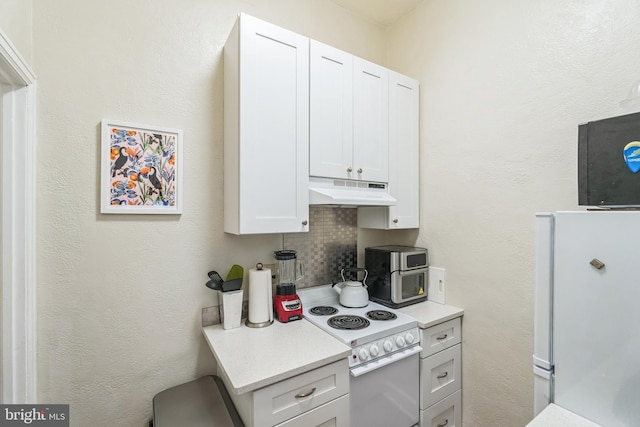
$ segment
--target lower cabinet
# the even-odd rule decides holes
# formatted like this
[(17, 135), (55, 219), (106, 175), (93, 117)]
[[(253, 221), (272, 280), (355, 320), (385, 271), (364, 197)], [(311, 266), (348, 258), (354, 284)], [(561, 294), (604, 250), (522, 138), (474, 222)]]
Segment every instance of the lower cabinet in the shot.
[(459, 317), (446, 322), (421, 330), (421, 342), (423, 347), (420, 363), (420, 427), (444, 427), (461, 426), (461, 374), (461, 323)]
[(345, 359), (273, 384), (257, 390), (240, 395), (231, 395), (232, 400), (240, 416), (247, 427), (271, 427), (275, 426), (300, 427), (332, 426), (341, 427), (348, 427), (349, 421), (349, 374), (347, 358)]
[(322, 427), (349, 427), (350, 420), (349, 407), (349, 395), (347, 394), (326, 404), (306, 412), (298, 416), (280, 424), (276, 427), (307, 427), (311, 426)]
[(458, 391), (447, 397), (425, 410), (421, 410), (420, 419), (420, 425), (423, 427), (462, 427), (461, 416), (461, 390)]

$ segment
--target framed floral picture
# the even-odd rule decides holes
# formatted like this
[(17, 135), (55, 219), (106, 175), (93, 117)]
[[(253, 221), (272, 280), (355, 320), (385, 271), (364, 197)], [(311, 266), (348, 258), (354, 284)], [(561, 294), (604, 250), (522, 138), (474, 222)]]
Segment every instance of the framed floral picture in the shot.
[(101, 161), (101, 213), (132, 214), (181, 214), (182, 198), (182, 131), (180, 130), (102, 119)]

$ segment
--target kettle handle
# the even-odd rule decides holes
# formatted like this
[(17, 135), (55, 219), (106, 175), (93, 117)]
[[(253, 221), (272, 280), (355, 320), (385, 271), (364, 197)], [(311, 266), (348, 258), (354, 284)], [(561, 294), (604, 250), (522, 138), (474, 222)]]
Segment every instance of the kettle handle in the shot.
[(357, 272), (364, 271), (365, 275), (364, 279), (362, 281), (363, 285), (366, 286), (366, 280), (368, 276), (368, 271), (364, 268), (350, 267), (352, 268), (342, 268), (341, 273), (342, 281), (345, 282), (344, 273), (347, 272)]

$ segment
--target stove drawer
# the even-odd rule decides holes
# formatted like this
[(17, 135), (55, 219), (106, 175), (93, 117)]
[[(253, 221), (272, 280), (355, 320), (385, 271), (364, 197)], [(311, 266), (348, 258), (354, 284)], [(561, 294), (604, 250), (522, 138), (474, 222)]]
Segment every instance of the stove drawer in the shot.
[(329, 402), (349, 392), (349, 371), (346, 359), (339, 361), (274, 384), (253, 392), (252, 413), (254, 427), (263, 427), (272, 426), (297, 416), (305, 412)]
[(461, 342), (461, 323), (460, 316), (456, 318), (422, 330), (421, 331), (421, 345), (423, 349), (421, 353), (421, 358), (424, 358), (450, 347)]
[(420, 368), (420, 409), (426, 409), (461, 388), (461, 344), (456, 345), (431, 356), (427, 358), (421, 359)]

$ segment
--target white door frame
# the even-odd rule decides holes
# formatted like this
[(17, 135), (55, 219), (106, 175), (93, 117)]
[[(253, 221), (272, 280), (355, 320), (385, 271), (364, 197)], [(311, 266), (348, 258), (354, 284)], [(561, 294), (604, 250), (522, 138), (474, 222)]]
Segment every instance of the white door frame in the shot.
[(36, 78), (24, 60), (0, 28), (0, 118), (2, 122), (0, 135), (1, 187), (0, 194), (2, 198), (0, 209), (2, 251), (1, 249), (2, 335), (0, 342), (1, 375), (0, 402), (7, 404), (14, 403), (37, 403), (36, 386), (36, 253), (35, 245), (36, 155)]

